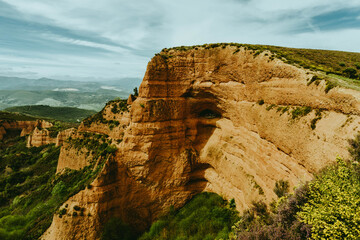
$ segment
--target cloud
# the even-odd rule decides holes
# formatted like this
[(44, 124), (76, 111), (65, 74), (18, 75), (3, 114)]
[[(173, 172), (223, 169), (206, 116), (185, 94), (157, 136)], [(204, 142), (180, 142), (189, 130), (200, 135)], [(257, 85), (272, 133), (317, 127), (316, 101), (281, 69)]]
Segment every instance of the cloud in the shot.
[(134, 1), (118, 0), (104, 0), (100, 1), (80, 0), (75, 1), (69, 0), (48, 1), (40, 0), (0, 0), (0, 42), (0, 54), (4, 54), (2, 60), (8, 59), (11, 63), (1, 62), (0, 67), (26, 66), (40, 75), (52, 74), (52, 76), (67, 75), (78, 77), (104, 77), (131, 76), (142, 77), (147, 63), (154, 54), (165, 47), (199, 44), (215, 42), (235, 42), (277, 45), (283, 46), (360, 51), (360, 47), (356, 40), (360, 38), (359, 26), (360, 4), (359, 0), (305, 0), (299, 1), (277, 0), (272, 1), (264, 0), (199, 0), (195, 1), (141, 0)]
[(65, 43), (82, 46), (94, 48), (98, 48), (112, 52), (121, 53), (125, 53), (129, 51), (121, 47), (105, 44), (88, 41), (64, 37), (51, 34), (43, 34), (44, 38), (51, 40), (52, 40)]

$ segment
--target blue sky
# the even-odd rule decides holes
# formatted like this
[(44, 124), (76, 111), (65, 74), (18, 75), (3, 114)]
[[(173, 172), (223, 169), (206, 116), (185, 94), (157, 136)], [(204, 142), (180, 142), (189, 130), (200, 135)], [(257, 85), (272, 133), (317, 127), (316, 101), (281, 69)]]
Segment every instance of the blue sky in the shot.
[(181, 1), (159, 0), (103, 0), (99, 1), (83, 0), (0, 0), (0, 76), (12, 76), (32, 78), (46, 77), (69, 80), (98, 80), (119, 79), (125, 77), (143, 77), (147, 63), (153, 55), (165, 47), (221, 42), (232, 42), (275, 45), (281, 46), (338, 50), (360, 52), (360, 0), (307, 0), (297, 1), (275, 0), (185, 0)]

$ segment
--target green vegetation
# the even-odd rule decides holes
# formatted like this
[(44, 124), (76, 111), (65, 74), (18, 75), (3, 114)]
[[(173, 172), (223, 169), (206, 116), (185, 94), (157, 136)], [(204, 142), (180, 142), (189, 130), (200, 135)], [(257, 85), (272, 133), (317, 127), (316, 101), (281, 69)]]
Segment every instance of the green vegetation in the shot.
[(136, 86), (133, 90), (133, 94), (136, 98), (138, 95), (138, 90)]
[[(49, 128), (46, 129), (49, 130), (50, 137), (55, 138), (59, 132), (69, 128), (77, 127), (79, 123), (64, 122), (53, 120), (46, 120), (53, 124), (53, 126)], [(39, 119), (34, 117), (17, 113), (1, 112), (0, 110), (0, 124), (2, 120), (3, 121), (8, 122), (19, 121), (35, 121)], [(17, 132), (17, 134), (8, 134), (5, 136), (15, 137), (11, 135), (20, 135), (21, 130)], [(11, 133), (10, 129), (7, 131)], [(16, 133), (16, 130), (14, 130), (15, 132)]]
[(275, 105), (277, 104), (272, 104), (266, 107), (267, 112), (268, 111), (277, 106)]
[(318, 175), (315, 180), (309, 183), (308, 188), (308, 201), (301, 207), (301, 211), (297, 214), (303, 222), (311, 225), (312, 239), (357, 239), (360, 235), (360, 214), (359, 210), (360, 198), (360, 183), (359, 172), (360, 168), (356, 165), (352, 165), (349, 163), (345, 163), (342, 159), (338, 158), (337, 165), (331, 166)]
[(349, 78), (356, 79), (358, 78), (357, 71), (355, 68), (346, 68), (346, 69), (342, 71), (344, 76), (348, 77)]
[(289, 106), (280, 106), (277, 108), (277, 112), (281, 112), (279, 113), (283, 114), (289, 110), (290, 109)]
[(37, 120), (37, 118), (21, 114), (16, 113), (12, 113), (1, 111), (0, 112), (0, 121), (2, 120), (10, 122), (17, 121), (32, 121)]
[(0, 239), (37, 239), (49, 226), (51, 222), (53, 213), (56, 211), (60, 200), (57, 195), (52, 195), (52, 190), (58, 182), (55, 178), (56, 167), (60, 149), (52, 145), (30, 148), (26, 148), (26, 142), (25, 138), (17, 138), (9, 140), (1, 145), (0, 156)]
[(300, 207), (307, 201), (307, 186), (306, 185), (297, 189), (293, 195), (288, 195), (285, 199), (284, 197), (280, 198), (278, 202), (271, 205), (275, 205), (270, 211), (265, 203), (261, 202), (262, 201), (252, 203), (252, 207), (244, 212), (239, 221), (235, 223), (233, 227), (232, 226), (233, 231), (230, 235), (230, 239), (240, 239), (244, 240), (257, 239), (276, 240), (280, 239), (285, 240), (293, 240), (308, 239), (311, 235), (310, 230), (310, 226), (304, 223), (299, 221), (296, 214), (300, 211)]
[(103, 240), (112, 240), (116, 239), (127, 240), (133, 240), (137, 239), (138, 235), (135, 230), (132, 229), (132, 227), (122, 222), (123, 221), (119, 218), (112, 218), (105, 224), (101, 238)]
[(315, 179), (303, 185), (295, 190), (294, 194), (286, 194), (289, 186), (286, 181), (278, 181), (275, 185), (274, 191), (279, 198), (278, 201), (271, 204), (271, 211), (263, 202), (254, 202), (253, 207), (243, 213), (239, 221), (233, 226), (232, 239), (309, 239), (357, 239), (360, 235), (360, 212), (358, 211), (360, 202), (360, 167), (358, 163), (360, 160), (360, 135), (353, 140), (349, 140), (351, 148), (349, 149), (352, 157), (352, 161), (345, 161), (339, 158), (337, 159), (337, 163), (326, 168), (316, 175)]
[(96, 113), (96, 111), (90, 110), (81, 109), (72, 107), (55, 107), (40, 105), (32, 105), (28, 106), (22, 106), (12, 107), (5, 109), (5, 111), (14, 113), (18, 113), (31, 116), (32, 117), (46, 119), (53, 119), (66, 122), (78, 122), (87, 117), (91, 115)]
[(235, 209), (235, 204), (233, 200), (230, 204), (217, 194), (204, 192), (196, 196), (182, 208), (177, 211), (171, 208), (169, 213), (153, 223), (150, 229), (139, 238), (142, 240), (157, 239), (159, 240), (164, 239), (191, 239), (195, 240), (212, 239), (228, 239), (228, 236), (231, 230), (231, 226), (238, 220), (237, 212)]
[(311, 123), (310, 126), (313, 131), (316, 127), (316, 123), (322, 118), (322, 113), (323, 109), (316, 109), (315, 116), (315, 118), (311, 120)]
[(66, 129), (73, 128), (75, 128), (80, 124), (67, 122), (55, 121), (49, 121), (54, 125), (51, 127), (46, 129), (50, 132), (49, 133), (50, 137), (54, 138), (57, 137), (58, 133)]
[(300, 117), (306, 116), (308, 114), (312, 111), (312, 108), (308, 106), (305, 106), (301, 107), (297, 107), (291, 111), (291, 113), (292, 119), (296, 119)]
[[(91, 184), (91, 183), (99, 173), (107, 160), (111, 159), (117, 148), (111, 145), (105, 136), (88, 136), (85, 134), (86, 139), (70, 139), (68, 140), (74, 147), (91, 149), (92, 159), (89, 165), (79, 170), (73, 170), (67, 169), (60, 174), (55, 174), (60, 150), (59, 148), (52, 145), (28, 148), (26, 146), (26, 138), (20, 137), (7, 140), (0, 145), (0, 239), (8, 240), (27, 239), (38, 239), (51, 224), (53, 214), (58, 213), (60, 218), (68, 212), (66, 208), (59, 209), (60, 206), (70, 197)], [(84, 216), (85, 209), (75, 205), (73, 217), (79, 217)], [(96, 141), (92, 139), (97, 137)]]
[(263, 99), (262, 99), (257, 102), (260, 106), (264, 104), (265, 103)]
[[(254, 52), (254, 57), (265, 51), (270, 51), (270, 60), (276, 58), (280, 59), (288, 63), (316, 71), (321, 71), (327, 73), (331, 73), (342, 76), (347, 76), (348, 72), (345, 68), (353, 68), (357, 71), (360, 60), (360, 53), (346, 52), (326, 50), (308, 49), (299, 49), (265, 45), (256, 45), (233, 43), (218, 43), (214, 44), (208, 44), (192, 46), (183, 46), (167, 49), (163, 49), (162, 52), (167, 52), (171, 50), (187, 51), (189, 50), (202, 48), (207, 49), (220, 47), (225, 48), (228, 46), (236, 47), (235, 53), (239, 52), (241, 48)], [(352, 74), (351, 77), (359, 78), (359, 74)]]
[(72, 138), (70, 137), (67, 141), (67, 143), (69, 143), (68, 147), (74, 148), (78, 150), (78, 152), (82, 152), (85, 148), (87, 153), (87, 154), (92, 156), (92, 160), (89, 162), (94, 163), (101, 157), (104, 159), (108, 158), (116, 152), (117, 148), (116, 146), (110, 144), (112, 143), (111, 139), (109, 139), (107, 135), (91, 133), (87, 132), (82, 132), (84, 133), (78, 133), (82, 135), (78, 138)]
[(109, 101), (103, 109), (99, 112), (94, 115), (87, 118), (83, 120), (83, 124), (86, 126), (91, 126), (92, 123), (100, 123), (109, 125), (110, 130), (111, 129), (120, 125), (119, 121), (113, 120), (108, 120), (104, 118), (105, 110), (106, 108), (111, 107), (111, 112), (115, 114), (117, 114), (128, 111), (127, 104), (127, 100), (121, 99), (114, 99), (116, 100)]
[(276, 58), (290, 64), (317, 72), (316, 75), (323, 75), (322, 77), (315, 76), (307, 83), (309, 85), (314, 82), (318, 86), (321, 80), (326, 80), (325, 92), (328, 92), (335, 87), (338, 86), (360, 90), (360, 53), (347, 52), (324, 50), (287, 48), (283, 47), (263, 45), (256, 45), (233, 43), (217, 43), (215, 44), (208, 44), (192, 46), (181, 46), (162, 50), (162, 54), (170, 54), (171, 50), (184, 51), (203, 49), (209, 49), (221, 47), (221, 49), (232, 47), (234, 55), (243, 49), (252, 52), (254, 57), (256, 57), (262, 53), (271, 61)]
[(353, 161), (360, 162), (360, 135), (358, 135), (353, 139), (351, 139), (348, 141), (350, 145), (349, 152), (351, 156)]
[(280, 180), (275, 183), (274, 192), (279, 198), (286, 196), (287, 193), (288, 195), (289, 189), (289, 183), (288, 181)]
[[(111, 109), (112, 113), (117, 114), (121, 112), (125, 112), (128, 111), (127, 104), (127, 100), (117, 99), (115, 100), (113, 100), (108, 103), (107, 104), (107, 105), (111, 105), (112, 107)], [(135, 91), (136, 87), (134, 90)]]

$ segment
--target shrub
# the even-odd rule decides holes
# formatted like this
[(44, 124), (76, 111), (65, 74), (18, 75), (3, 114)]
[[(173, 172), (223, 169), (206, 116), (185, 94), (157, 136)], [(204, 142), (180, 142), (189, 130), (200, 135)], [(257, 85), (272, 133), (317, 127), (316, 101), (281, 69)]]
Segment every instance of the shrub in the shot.
[(228, 236), (232, 225), (238, 220), (237, 211), (234, 209), (229, 207), (228, 203), (220, 196), (214, 193), (209, 193), (205, 192), (197, 195), (183, 207), (177, 211), (171, 210), (164, 216), (154, 223), (152, 225), (148, 232), (143, 234), (140, 239), (144, 240), (155, 239), (211, 239), (218, 239), (221, 237)]
[(237, 49), (232, 53), (235, 54), (241, 50), (239, 48)]
[(265, 103), (263, 99), (259, 100), (258, 103), (259, 105), (263, 105)]
[(137, 235), (139, 235), (128, 225), (123, 223), (121, 219), (119, 218), (112, 218), (105, 224), (101, 238), (103, 240), (112, 240), (116, 239), (127, 240), (133, 240), (137, 239)]
[(337, 84), (331, 81), (327, 80), (326, 82), (325, 93), (327, 93), (333, 88), (337, 86)]
[(65, 215), (67, 212), (66, 208), (61, 208), (63, 209), (59, 210), (59, 214), (61, 215)]
[(229, 207), (235, 209), (236, 209), (236, 205), (235, 200), (236, 199), (232, 198), (229, 203)]
[(307, 201), (307, 190), (306, 185), (299, 188), (295, 191), (294, 195), (288, 196), (288, 198), (281, 198), (275, 214), (271, 214), (268, 210), (266, 205), (262, 202), (254, 202), (252, 207), (244, 212), (240, 219), (233, 227), (233, 231), (230, 235), (231, 239), (239, 239), (244, 240), (257, 239), (276, 240), (280, 239), (285, 240), (296, 240), (309, 239), (311, 234), (310, 231), (310, 226), (304, 223), (298, 221), (297, 213), (300, 211), (300, 207)]
[(267, 111), (271, 110), (272, 108), (276, 107), (276, 104), (272, 104), (267, 107), (266, 108)]
[(61, 181), (57, 183), (54, 187), (51, 193), (53, 196), (60, 197), (65, 195), (67, 191), (67, 189), (65, 183), (62, 181)]
[(76, 211), (80, 211), (82, 209), (78, 206), (76, 205), (72, 208)]
[(345, 68), (347, 69), (343, 70), (343, 74), (347, 77), (354, 79), (357, 78), (357, 70), (353, 68)]
[(356, 161), (360, 162), (360, 135), (355, 135), (357, 136), (353, 139), (349, 139), (348, 141), (350, 145), (349, 151), (351, 156), (352, 157), (354, 161)]
[(278, 181), (276, 181), (274, 189), (275, 194), (280, 198), (286, 195), (287, 193), (288, 195), (289, 189), (289, 183), (288, 181), (280, 180)]
[(312, 233), (312, 239), (357, 239), (360, 234), (360, 214), (359, 210), (360, 196), (360, 180), (353, 166), (344, 162), (341, 158), (337, 158), (337, 165), (331, 166), (320, 174), (315, 180), (309, 183), (308, 201), (304, 205), (298, 214), (302, 222), (312, 225), (311, 231)]
[(292, 114), (292, 119), (295, 119), (300, 117), (305, 116), (312, 111), (312, 108), (308, 106), (304, 106), (302, 107), (296, 107), (293, 111), (292, 109), (291, 116)]

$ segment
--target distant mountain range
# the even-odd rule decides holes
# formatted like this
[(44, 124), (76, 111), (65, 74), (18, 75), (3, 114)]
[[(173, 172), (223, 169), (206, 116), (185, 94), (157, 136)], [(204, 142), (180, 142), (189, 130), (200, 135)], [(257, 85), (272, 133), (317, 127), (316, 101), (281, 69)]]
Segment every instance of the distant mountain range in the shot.
[(54, 107), (39, 105), (33, 106), (21, 106), (13, 107), (5, 109), (6, 112), (0, 112), (4, 115), (12, 113), (15, 113), (19, 114), (14, 116), (23, 117), (27, 116), (31, 118), (50, 119), (59, 120), (65, 122), (79, 122), (85, 118), (96, 113), (96, 111), (76, 108), (70, 107)]
[(10, 107), (28, 105), (46, 105), (58, 107), (74, 107), (99, 111), (108, 101), (118, 97), (123, 98), (127, 98), (132, 91), (133, 88), (139, 84), (141, 80), (136, 78), (124, 78), (117, 81), (97, 82), (71, 81), (64, 81), (45, 78), (37, 79), (29, 79), (13, 77), (4, 77), (0, 76), (0, 110)]

